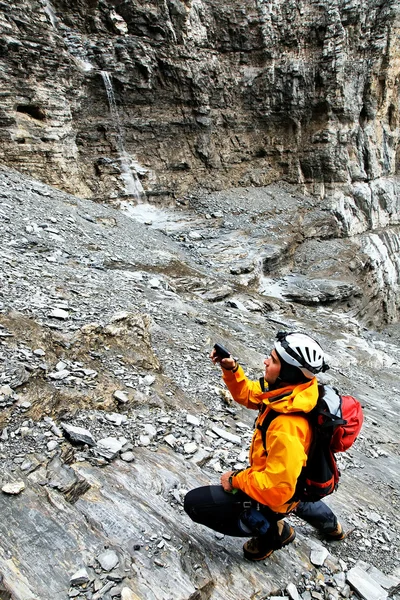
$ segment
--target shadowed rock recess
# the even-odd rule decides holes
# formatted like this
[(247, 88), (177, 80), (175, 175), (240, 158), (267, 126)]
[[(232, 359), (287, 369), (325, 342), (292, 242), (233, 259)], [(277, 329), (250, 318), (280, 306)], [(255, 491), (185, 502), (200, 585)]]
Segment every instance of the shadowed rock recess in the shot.
[[(219, 1), (215, 0), (111, 1), (21, 0), (17, 3), (0, 2), (0, 263), (0, 600), (265, 600), (273, 596), (302, 600), (400, 600), (400, 399), (399, 281), (400, 277), (399, 88), (399, 1)], [(365, 426), (352, 449), (337, 459), (343, 476), (338, 491), (328, 499), (349, 535), (340, 543), (326, 543), (308, 524), (289, 516), (298, 533), (295, 542), (258, 565), (243, 560), (240, 540), (223, 536), (191, 523), (182, 509), (185, 492), (196, 486), (218, 482), (222, 471), (246, 467), (254, 414), (233, 403), (208, 355), (215, 340), (228, 347), (252, 379), (262, 375), (262, 362), (279, 329), (313, 332), (326, 350), (331, 368), (320, 380), (358, 397), (364, 406)]]

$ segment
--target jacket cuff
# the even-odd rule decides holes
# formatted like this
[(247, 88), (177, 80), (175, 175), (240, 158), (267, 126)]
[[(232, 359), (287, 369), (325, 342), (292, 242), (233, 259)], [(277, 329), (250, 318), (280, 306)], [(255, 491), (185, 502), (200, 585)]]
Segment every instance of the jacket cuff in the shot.
[(223, 380), (228, 381), (235, 381), (240, 380), (244, 378), (244, 372), (242, 368), (239, 364), (240, 363), (236, 363), (235, 369), (231, 370), (223, 370), (222, 374)]
[(242, 470), (237, 470), (239, 471), (235, 471), (233, 475), (231, 476), (231, 480), (233, 488), (236, 488), (240, 489), (239, 476), (240, 475), (245, 471)]

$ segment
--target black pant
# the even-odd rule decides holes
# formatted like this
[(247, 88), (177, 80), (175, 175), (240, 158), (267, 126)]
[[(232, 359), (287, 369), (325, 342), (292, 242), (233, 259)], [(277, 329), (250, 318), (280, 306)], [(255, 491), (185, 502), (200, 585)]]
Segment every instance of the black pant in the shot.
[[(193, 521), (223, 534), (236, 537), (248, 537), (252, 535), (276, 534), (278, 520), (282, 519), (285, 515), (274, 512), (265, 506), (260, 506), (246, 494), (239, 490), (235, 494), (225, 492), (221, 485), (199, 487), (192, 490), (185, 496), (184, 505), (185, 511)], [(328, 506), (323, 501), (313, 502), (301, 502), (294, 512), (298, 516), (323, 532), (327, 533), (334, 530), (337, 526), (337, 518)]]
[(265, 506), (260, 506), (242, 491), (238, 490), (233, 494), (224, 491), (221, 485), (199, 487), (192, 490), (184, 497), (184, 510), (194, 522), (204, 525), (216, 531), (226, 535), (238, 537), (249, 537), (249, 535), (258, 535), (272, 532), (276, 527), (276, 523), (283, 515), (275, 513)]

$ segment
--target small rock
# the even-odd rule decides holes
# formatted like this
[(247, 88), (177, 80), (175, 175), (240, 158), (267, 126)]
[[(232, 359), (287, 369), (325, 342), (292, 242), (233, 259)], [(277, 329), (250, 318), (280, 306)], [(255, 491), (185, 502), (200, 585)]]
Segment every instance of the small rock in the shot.
[(97, 560), (104, 571), (111, 571), (115, 567), (116, 567), (119, 562), (119, 558), (115, 551), (111, 550), (106, 550), (97, 557)]
[(32, 405), (31, 402), (27, 401), (23, 401), (18, 404), (19, 407), (25, 410), (28, 410), (31, 406)]
[(117, 439), (112, 437), (102, 438), (102, 439), (98, 440), (96, 447), (96, 452), (107, 459), (112, 460), (117, 456), (123, 447), (124, 443)]
[(351, 587), (365, 600), (386, 600), (388, 593), (365, 571), (359, 567), (352, 567), (347, 574), (347, 580)]
[(25, 488), (25, 485), (23, 481), (18, 481), (14, 482), (5, 484), (2, 488), (3, 493), (10, 495), (17, 495), (21, 493)]
[(128, 419), (126, 415), (122, 415), (118, 413), (111, 413), (105, 415), (105, 419), (110, 422), (116, 425), (116, 426), (120, 426), (122, 423), (127, 421)]
[(168, 434), (164, 439), (167, 444), (172, 447), (175, 447), (177, 442), (177, 440), (173, 434)]
[(133, 462), (135, 459), (133, 452), (129, 451), (121, 454), (120, 457), (123, 461), (128, 462)]
[(122, 391), (120, 390), (116, 390), (113, 394), (114, 398), (118, 400), (117, 401), (123, 404), (126, 404), (129, 400), (128, 396)]
[(56, 380), (62, 380), (68, 377), (71, 373), (69, 370), (64, 369), (64, 370), (57, 371), (49, 373), (48, 377), (51, 379)]
[(232, 293), (232, 289), (230, 287), (226, 286), (222, 286), (221, 288), (216, 289), (212, 289), (202, 294), (202, 297), (206, 300), (210, 302), (216, 302), (222, 300), (228, 296)]
[(14, 390), (8, 385), (7, 384), (0, 387), (0, 396), (2, 396), (6, 397), (11, 396), (14, 394)]
[(147, 387), (151, 386), (155, 381), (155, 376), (151, 375), (146, 375), (145, 377), (141, 378), (141, 384), (145, 385)]
[(51, 451), (55, 450), (58, 446), (58, 442), (54, 440), (52, 440), (47, 443), (47, 450), (51, 452)]
[(41, 357), (45, 356), (46, 352), (43, 349), (39, 348), (37, 350), (36, 348), (33, 352), (34, 355)]
[(90, 446), (95, 446), (96, 443), (91, 433), (87, 430), (81, 427), (73, 426), (63, 422), (60, 425), (70, 439), (74, 442), (82, 443), (86, 444)]
[(154, 564), (159, 567), (165, 567), (165, 564), (161, 561), (158, 559), (154, 559)]
[(320, 547), (314, 548), (311, 551), (310, 556), (310, 560), (313, 565), (318, 566), (322, 566), (324, 563), (329, 554), (329, 552), (325, 547), (321, 546)]
[(49, 317), (58, 319), (63, 320), (65, 320), (69, 318), (69, 313), (65, 310), (56, 308), (48, 315)]
[(121, 591), (121, 600), (138, 600), (138, 598), (136, 594), (129, 588), (127, 587), (123, 587)]
[(186, 418), (186, 422), (189, 424), (196, 426), (199, 426), (200, 424), (200, 419), (197, 417), (193, 415), (189, 414), (187, 414)]
[(299, 594), (297, 588), (293, 583), (289, 583), (286, 588), (286, 590), (292, 600), (300, 600)]
[(188, 235), (188, 238), (191, 240), (201, 240), (203, 236), (198, 232), (194, 231), (190, 231)]
[(343, 571), (333, 575), (333, 578), (339, 590), (342, 590), (344, 587), (346, 583), (346, 576), (344, 572)]
[(197, 444), (194, 442), (189, 442), (184, 445), (184, 452), (187, 454), (193, 454), (198, 448)]
[(70, 583), (72, 586), (76, 585), (80, 585), (89, 581), (89, 576), (87, 572), (86, 568), (81, 568), (81, 569), (77, 571), (74, 575), (72, 575), (70, 579)]
[(371, 521), (377, 524), (382, 519), (381, 515), (376, 512), (372, 511), (368, 513), (367, 513), (366, 517)]
[(144, 428), (146, 433), (150, 439), (150, 440), (154, 439), (155, 436), (157, 431), (155, 427), (152, 424), (148, 423), (144, 425)]
[(149, 287), (150, 287), (153, 289), (159, 289), (161, 285), (161, 283), (160, 279), (156, 278), (151, 278), (148, 283)]
[(218, 436), (226, 440), (240, 445), (242, 441), (240, 436), (238, 436), (220, 428), (216, 426), (212, 426), (212, 431)]

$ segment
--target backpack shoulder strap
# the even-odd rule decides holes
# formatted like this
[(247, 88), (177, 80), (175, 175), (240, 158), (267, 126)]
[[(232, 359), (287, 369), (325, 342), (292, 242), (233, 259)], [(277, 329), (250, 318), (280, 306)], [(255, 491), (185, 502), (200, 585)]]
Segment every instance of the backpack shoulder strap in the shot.
[(261, 424), (257, 425), (257, 427), (261, 432), (263, 446), (265, 451), (266, 451), (266, 437), (267, 431), (272, 421), (281, 414), (271, 409), (266, 416)]

